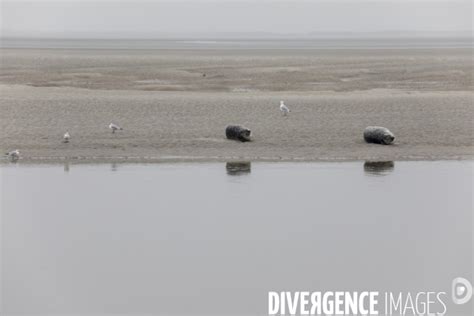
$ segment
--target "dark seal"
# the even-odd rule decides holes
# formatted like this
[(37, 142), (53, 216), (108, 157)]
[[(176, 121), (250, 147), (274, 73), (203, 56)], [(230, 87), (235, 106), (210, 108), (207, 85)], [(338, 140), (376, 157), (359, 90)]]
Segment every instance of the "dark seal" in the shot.
[(250, 141), (251, 132), (250, 129), (237, 125), (230, 125), (226, 127), (226, 138), (234, 140), (238, 140), (242, 142)]
[(393, 133), (385, 127), (374, 126), (370, 126), (366, 128), (365, 127), (364, 133), (363, 135), (366, 142), (369, 143), (373, 143), (387, 145), (392, 144), (395, 138), (395, 137)]

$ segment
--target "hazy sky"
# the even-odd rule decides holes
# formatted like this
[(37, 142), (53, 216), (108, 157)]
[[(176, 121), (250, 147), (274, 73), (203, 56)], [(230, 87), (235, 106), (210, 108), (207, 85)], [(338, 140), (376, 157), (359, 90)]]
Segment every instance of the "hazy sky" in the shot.
[(206, 0), (184, 1), (140, 0), (134, 1), (92, 0), (33, 1), (1, 0), (2, 36), (61, 36), (99, 37), (108, 35), (128, 37), (132, 34), (148, 37), (158, 36), (162, 34), (177, 34), (181, 35), (231, 33), (250, 33), (257, 32), (287, 34), (305, 34), (313, 32), (382, 32), (387, 31), (418, 32), (444, 31), (455, 32), (472, 30), (472, 0), (324, 0), (302, 1), (296, 0), (280, 1), (258, 0), (248, 1), (228, 0), (212, 1)]

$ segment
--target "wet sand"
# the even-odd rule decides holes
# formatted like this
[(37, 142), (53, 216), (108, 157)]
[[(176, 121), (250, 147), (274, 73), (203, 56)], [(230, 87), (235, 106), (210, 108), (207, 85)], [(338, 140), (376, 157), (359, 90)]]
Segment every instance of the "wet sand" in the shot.
[[(74, 50), (2, 49), (2, 66), (0, 80), (0, 150), (20, 149), (23, 162), (64, 160), (106, 161), (253, 160), (382, 160), (473, 159), (473, 123), (472, 62), (470, 49), (394, 50), (340, 50), (222, 51)], [(387, 126), (396, 136), (395, 146), (382, 146), (363, 143), (362, 132), (367, 125)], [(245, 125), (253, 131), (254, 142), (242, 143), (225, 140), (224, 127), (231, 123)], [(278, 109), (280, 98), (293, 110), (289, 117), (282, 117)], [(113, 135), (107, 127), (111, 121), (120, 125), (125, 129)], [(61, 142), (65, 130), (71, 134), (71, 141), (68, 145)]]

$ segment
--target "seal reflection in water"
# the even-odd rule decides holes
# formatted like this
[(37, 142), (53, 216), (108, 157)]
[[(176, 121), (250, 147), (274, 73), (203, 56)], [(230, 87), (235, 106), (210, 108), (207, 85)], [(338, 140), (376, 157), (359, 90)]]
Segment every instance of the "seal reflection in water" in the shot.
[(250, 129), (237, 125), (230, 125), (226, 127), (226, 138), (234, 140), (238, 140), (242, 142), (250, 141), (251, 132)]
[(233, 176), (243, 175), (252, 173), (251, 172), (251, 162), (227, 162), (226, 165), (227, 174)]
[(374, 126), (370, 126), (365, 128), (364, 133), (363, 135), (366, 142), (369, 143), (374, 143), (388, 145), (394, 142), (395, 137), (394, 135), (391, 131), (384, 127)]
[(65, 161), (64, 164), (63, 169), (65, 173), (66, 171), (66, 173), (70, 171), (70, 168), (69, 161)]
[(394, 171), (394, 162), (392, 161), (366, 161), (364, 164), (364, 170), (366, 174), (370, 175), (381, 176), (386, 175)]

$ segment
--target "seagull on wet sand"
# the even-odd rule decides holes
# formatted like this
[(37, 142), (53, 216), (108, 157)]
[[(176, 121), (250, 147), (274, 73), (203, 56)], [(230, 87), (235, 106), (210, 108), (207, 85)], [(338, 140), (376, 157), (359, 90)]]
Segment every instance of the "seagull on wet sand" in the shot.
[(110, 123), (109, 128), (110, 129), (112, 130), (112, 133), (115, 133), (116, 130), (123, 130), (123, 128), (113, 123)]
[(280, 110), (285, 117), (290, 111), (290, 110), (284, 103), (284, 101), (280, 101)]
[(16, 149), (16, 150), (5, 153), (6, 156), (12, 161), (17, 161), (19, 159), (20, 155), (20, 153), (18, 149)]
[(63, 141), (64, 143), (68, 143), (70, 139), (70, 135), (69, 132), (66, 132), (63, 136)]

